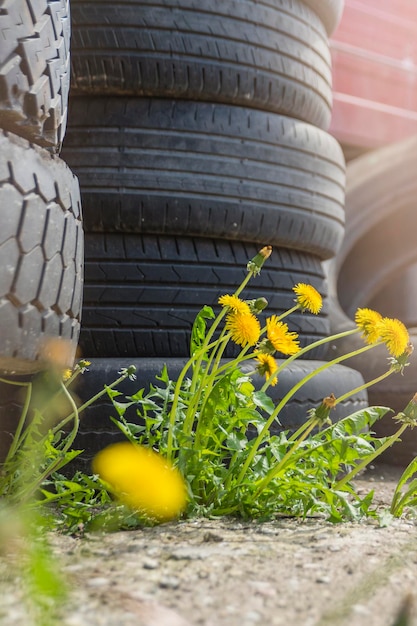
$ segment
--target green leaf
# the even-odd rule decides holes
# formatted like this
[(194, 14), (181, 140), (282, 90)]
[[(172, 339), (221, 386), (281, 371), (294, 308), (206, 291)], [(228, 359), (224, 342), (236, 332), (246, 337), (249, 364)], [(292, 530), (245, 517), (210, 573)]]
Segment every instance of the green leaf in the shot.
[(166, 364), (164, 362), (163, 368), (160, 375), (159, 376), (157, 375), (155, 376), (157, 380), (159, 380), (163, 382), (168, 386), (168, 385), (170, 382), (168, 371)]
[(253, 392), (252, 398), (255, 405), (259, 407), (263, 410), (269, 415), (271, 415), (275, 408), (273, 400), (264, 392), (260, 391)]
[(201, 348), (204, 342), (205, 338), (207, 323), (206, 325), (206, 320), (212, 319), (216, 318), (213, 309), (209, 306), (204, 306), (197, 315), (194, 321), (192, 329), (190, 346), (191, 356)]
[(226, 441), (228, 449), (232, 451), (239, 451), (245, 449), (248, 441), (245, 435), (239, 431), (233, 432), (229, 434)]
[(378, 420), (382, 418), (390, 409), (386, 407), (369, 407), (358, 411), (346, 417), (327, 429), (333, 433), (332, 436), (335, 437), (343, 436), (344, 434), (357, 435), (366, 431)]

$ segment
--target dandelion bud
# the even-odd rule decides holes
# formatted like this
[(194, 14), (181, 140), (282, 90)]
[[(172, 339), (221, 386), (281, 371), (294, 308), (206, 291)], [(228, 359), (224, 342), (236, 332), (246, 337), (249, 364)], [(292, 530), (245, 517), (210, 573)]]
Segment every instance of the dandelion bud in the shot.
[(247, 271), (253, 273), (253, 275), (258, 275), (266, 259), (268, 259), (272, 252), (272, 246), (265, 246), (247, 263)]
[(84, 373), (86, 371), (88, 371), (88, 367), (91, 365), (91, 361), (83, 359), (82, 359), (76, 364), (75, 369), (77, 369), (82, 373)]
[(261, 297), (247, 302), (250, 308), (250, 312), (256, 315), (257, 314), (261, 312), (268, 306), (268, 301), (263, 297)]
[(405, 423), (413, 429), (417, 424), (417, 394), (415, 394), (403, 411), (396, 415), (394, 419), (399, 422)]
[(391, 357), (389, 360), (391, 369), (396, 372), (403, 374), (404, 368), (409, 365), (408, 358), (412, 353), (414, 349), (413, 345), (409, 342), (405, 350), (400, 356), (396, 357)]
[(331, 423), (329, 416), (331, 409), (336, 406), (336, 398), (333, 393), (323, 399), (321, 404), (316, 408), (311, 411), (311, 416), (318, 420), (321, 426), (327, 423)]

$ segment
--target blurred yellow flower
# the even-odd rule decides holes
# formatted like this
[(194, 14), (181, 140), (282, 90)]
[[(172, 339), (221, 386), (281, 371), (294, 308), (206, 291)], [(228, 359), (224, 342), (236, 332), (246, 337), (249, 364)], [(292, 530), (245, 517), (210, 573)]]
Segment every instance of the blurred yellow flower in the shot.
[[(265, 376), (266, 380), (267, 380), (277, 372), (278, 368), (276, 361), (272, 355), (268, 354), (258, 353), (255, 358), (258, 364), (256, 369), (260, 375)], [(270, 382), (271, 386), (275, 386), (279, 380), (276, 375)]]
[(73, 373), (74, 372), (70, 369), (65, 369), (63, 372), (62, 376), (62, 380), (65, 382), (69, 380), (71, 377)]
[(356, 326), (362, 331), (362, 338), (369, 344), (376, 343), (380, 338), (382, 315), (373, 309), (365, 308), (360, 308), (356, 310), (355, 319)]
[(102, 480), (106, 482), (117, 497), (125, 504), (131, 508), (159, 521), (167, 521), (176, 517), (186, 508), (187, 496), (185, 484), (181, 475), (168, 461), (152, 450), (129, 442), (122, 442), (113, 444), (100, 451), (93, 460), (93, 470)]
[(322, 307), (322, 297), (318, 291), (311, 285), (302, 283), (299, 283), (293, 287), (293, 290), (297, 296), (296, 300), (298, 305), (300, 306), (302, 310), (307, 310), (314, 314), (318, 314)]
[(289, 331), (288, 325), (278, 320), (277, 316), (275, 314), (266, 320), (267, 338), (274, 349), (286, 355), (292, 355), (297, 353), (300, 349), (297, 333)]
[(237, 313), (230, 313), (226, 318), (225, 328), (231, 335), (233, 341), (242, 347), (254, 345), (259, 339), (261, 329), (259, 321), (253, 314)]
[(407, 328), (400, 320), (393, 318), (383, 318), (380, 324), (380, 335), (381, 339), (385, 344), (390, 354), (395, 357), (401, 356), (406, 350), (409, 343), (409, 334)]
[(235, 295), (230, 295), (226, 294), (221, 296), (218, 301), (220, 305), (225, 306), (223, 307), (228, 307), (235, 313), (249, 314), (251, 312), (248, 304)]

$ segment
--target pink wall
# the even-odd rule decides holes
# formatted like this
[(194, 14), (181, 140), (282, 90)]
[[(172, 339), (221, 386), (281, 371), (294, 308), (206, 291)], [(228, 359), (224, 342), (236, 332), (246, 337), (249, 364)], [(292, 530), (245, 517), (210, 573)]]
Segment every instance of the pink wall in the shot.
[(343, 144), (370, 148), (383, 145), (417, 133), (417, 0), (345, 0), (345, 6), (341, 21), (330, 42), (333, 66), (333, 111), (330, 132)]

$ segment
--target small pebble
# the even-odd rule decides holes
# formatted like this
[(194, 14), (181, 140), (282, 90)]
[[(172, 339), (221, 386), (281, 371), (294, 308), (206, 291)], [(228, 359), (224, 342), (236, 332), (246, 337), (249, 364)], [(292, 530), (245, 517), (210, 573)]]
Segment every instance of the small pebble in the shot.
[(322, 584), (329, 584), (331, 581), (330, 577), (326, 576), (319, 576), (316, 578), (316, 582)]
[(261, 614), (256, 611), (250, 611), (244, 615), (244, 619), (246, 623), (258, 623), (263, 619)]
[(180, 580), (176, 577), (172, 576), (168, 576), (160, 579), (159, 583), (159, 587), (161, 588), (170, 589), (177, 589), (180, 585)]
[(223, 541), (223, 537), (218, 534), (208, 531), (203, 536), (203, 541), (206, 542), (221, 542)]
[(144, 560), (142, 565), (144, 569), (151, 570), (157, 569), (159, 566), (159, 562), (155, 559), (149, 558)]
[(110, 584), (110, 580), (108, 578), (102, 577), (94, 577), (96, 578), (92, 578), (87, 581), (87, 585), (91, 587), (99, 587), (103, 586), (108, 585)]

